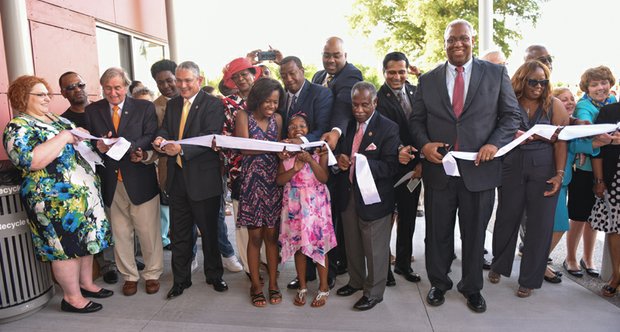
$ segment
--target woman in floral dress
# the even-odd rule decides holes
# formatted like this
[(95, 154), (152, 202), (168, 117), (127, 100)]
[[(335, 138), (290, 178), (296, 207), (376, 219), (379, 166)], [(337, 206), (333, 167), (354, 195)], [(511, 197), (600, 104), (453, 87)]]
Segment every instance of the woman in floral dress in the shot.
[(48, 83), (43, 79), (32, 76), (22, 76), (15, 80), (9, 88), (8, 95), (12, 108), (20, 113), (8, 123), (4, 131), (3, 142), (9, 158), (21, 174), (21, 197), (28, 215), (36, 256), (42, 261), (51, 261), (54, 277), (65, 293), (60, 307), (63, 311), (84, 313), (97, 311), (102, 308), (101, 304), (88, 301), (85, 297), (101, 298), (111, 296), (113, 292), (94, 285), (92, 278), (93, 255), (110, 246), (111, 232), (104, 211), (100, 191), (99, 179), (89, 164), (76, 150), (77, 144), (84, 144), (68, 130), (75, 127), (70, 121), (52, 114), (48, 109), (51, 94)]
[[(241, 185), (237, 226), (248, 227), (249, 239), (247, 250), (247, 256), (252, 286), (250, 291), (252, 304), (258, 307), (263, 307), (267, 303), (262, 291), (259, 270), (259, 255), (261, 245), (264, 239), (266, 249), (269, 280), (269, 302), (274, 305), (281, 302), (282, 297), (277, 281), (278, 247), (278, 231), (280, 224), (280, 216), (282, 205), (282, 188), (276, 185), (278, 161), (277, 153), (242, 150), (243, 158), (242, 162)], [(239, 110), (236, 117), (235, 136), (245, 138), (270, 141), (279, 141), (282, 122), (282, 117), (276, 112), (283, 95), (283, 89), (279, 82), (272, 79), (265, 78), (256, 81), (249, 93), (247, 101), (247, 110)]]

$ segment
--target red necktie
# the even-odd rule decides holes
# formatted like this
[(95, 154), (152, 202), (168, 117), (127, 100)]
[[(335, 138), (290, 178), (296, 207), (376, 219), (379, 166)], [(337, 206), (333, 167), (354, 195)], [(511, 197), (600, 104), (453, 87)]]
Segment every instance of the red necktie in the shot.
[(464, 100), (464, 79), (463, 74), (464, 68), (461, 66), (456, 67), (457, 74), (455, 80), (454, 85), (452, 102), (453, 110), (457, 119), (459, 118), (463, 110)]
[(351, 155), (351, 166), (349, 170), (349, 177), (351, 184), (352, 182), (355, 166), (355, 162), (354, 155), (358, 152), (364, 133), (364, 129), (365, 123), (359, 123), (359, 126), (354, 137), (352, 146)]

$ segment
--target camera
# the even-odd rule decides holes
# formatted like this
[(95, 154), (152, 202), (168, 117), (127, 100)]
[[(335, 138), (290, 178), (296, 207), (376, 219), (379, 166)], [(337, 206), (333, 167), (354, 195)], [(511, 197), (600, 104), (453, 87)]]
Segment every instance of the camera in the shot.
[(274, 60), (276, 59), (276, 55), (275, 51), (260, 51), (262, 52), (258, 52), (257, 56), (259, 61), (270, 60)]

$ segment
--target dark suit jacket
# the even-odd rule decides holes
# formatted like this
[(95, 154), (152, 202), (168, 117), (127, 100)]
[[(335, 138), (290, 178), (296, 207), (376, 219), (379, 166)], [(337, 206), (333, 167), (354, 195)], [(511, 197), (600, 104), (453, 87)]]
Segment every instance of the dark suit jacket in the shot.
[[(353, 118), (351, 112), (352, 108), (351, 93), (351, 89), (355, 83), (363, 80), (361, 71), (348, 62), (343, 69), (334, 76), (329, 86), (334, 97), (334, 102), (331, 115), (330, 124), (330, 128), (337, 127), (342, 130), (342, 135), (346, 135), (347, 123)], [(312, 82), (321, 85), (327, 76), (327, 72), (324, 70), (320, 70), (312, 77)]]
[[(414, 142), (409, 129), (409, 121), (396, 96), (388, 85), (385, 82), (378, 91), (377, 94), (377, 105), (376, 110), (386, 117), (398, 124), (400, 141), (405, 146), (409, 145), (414, 146)], [(414, 153), (415, 158), (405, 165), (399, 164), (399, 170), (395, 178), (396, 181), (413, 169), (420, 162), (420, 156), (419, 152)], [(407, 82), (405, 86), (405, 90), (411, 106), (413, 106), (413, 98), (416, 90), (416, 86), (412, 85)]]
[[(416, 147), (421, 150), (424, 145), (430, 142), (441, 142), (453, 145), (458, 139), (459, 151), (476, 152), (485, 144), (492, 144), (500, 148), (512, 140), (519, 126), (518, 104), (505, 67), (473, 58), (471, 77), (461, 116), (457, 119), (452, 108), (446, 84), (446, 63), (421, 76), (414, 99), (413, 112), (410, 118), (410, 131)], [(491, 189), (501, 184), (501, 159), (497, 158), (489, 162), (484, 162), (477, 166), (471, 161), (458, 161), (461, 176), (467, 189), (474, 192)], [(425, 184), (441, 190), (447, 185), (448, 179), (441, 164), (435, 164), (423, 160), (423, 179)]]
[(117, 171), (121, 170), (124, 186), (132, 203), (138, 205), (148, 201), (155, 197), (159, 192), (154, 164), (147, 165), (140, 162), (136, 163), (130, 161), (130, 151), (140, 148), (144, 151), (152, 149), (151, 143), (155, 137), (157, 130), (157, 121), (154, 104), (148, 101), (126, 97), (121, 112), (121, 117), (118, 131), (114, 130), (109, 101), (103, 99), (88, 105), (85, 110), (86, 116), (87, 128), (93, 136), (106, 136), (108, 132), (112, 132), (112, 137), (122, 137), (131, 142), (131, 147), (121, 160), (117, 161), (104, 154), (100, 154), (104, 162), (105, 167), (98, 166), (97, 171), (102, 180), (104, 204), (109, 207), (113, 200), (117, 182)]
[(283, 139), (287, 137), (287, 128), (290, 116), (299, 113), (304, 113), (307, 119), (310, 130), (305, 137), (311, 142), (318, 141), (323, 133), (329, 130), (328, 128), (333, 102), (333, 97), (329, 89), (317, 84), (312, 83), (306, 80), (302, 88), (290, 114), (288, 114), (287, 103), (282, 104), (278, 111), (283, 117), (282, 135)]
[[(362, 139), (358, 152), (366, 156), (380, 197), (381, 202), (365, 206), (357, 185), (355, 186), (356, 208), (358, 216), (364, 220), (370, 221), (378, 219), (392, 213), (395, 205), (393, 182), (393, 178), (398, 168), (398, 147), (400, 143), (398, 136), (398, 125), (378, 112), (374, 112)], [(336, 152), (351, 156), (353, 139), (356, 131), (357, 121), (354, 119), (348, 122), (347, 136), (341, 136)], [(338, 173), (336, 189), (337, 194), (342, 200), (342, 207), (347, 206), (351, 188), (351, 184), (349, 180), (349, 171)], [(372, 142), (376, 146), (376, 150), (366, 150)], [(352, 181), (357, 181), (355, 174)]]
[[(219, 154), (208, 147), (193, 145), (182, 145), (183, 153), (182, 159), (183, 165), (182, 171), (188, 195), (191, 200), (198, 201), (217, 196), (223, 193)], [(191, 106), (183, 133), (183, 138), (187, 138), (213, 134), (221, 134), (224, 122), (224, 107), (222, 102), (217, 98), (208, 94), (201, 90), (196, 96)], [(158, 135), (168, 140), (178, 140), (179, 129), (183, 105), (183, 97), (179, 96), (169, 100), (167, 104), (163, 122)], [(168, 161), (167, 191), (172, 194), (170, 190), (173, 182), (176, 168), (176, 157), (170, 157)]]

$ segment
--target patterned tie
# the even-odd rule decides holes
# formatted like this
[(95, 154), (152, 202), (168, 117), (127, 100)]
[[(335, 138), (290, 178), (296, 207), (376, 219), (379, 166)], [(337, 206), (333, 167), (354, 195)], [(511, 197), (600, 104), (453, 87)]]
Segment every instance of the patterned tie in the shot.
[[(118, 129), (120, 122), (120, 114), (119, 109), (120, 109), (118, 105), (113, 105), (112, 108), (113, 111), (112, 118), (114, 128), (118, 135)], [(117, 180), (122, 183), (122, 177), (120, 169), (118, 169), (117, 176)]]
[(464, 100), (464, 79), (463, 74), (464, 68), (461, 66), (456, 67), (457, 74), (455, 79), (453, 93), (453, 98), (452, 102), (453, 110), (457, 119), (459, 118), (463, 110)]
[[(184, 130), (191, 104), (189, 100), (185, 100), (183, 107), (182, 112), (180, 123), (179, 130), (178, 140), (181, 140), (183, 137)], [(180, 167), (182, 168), (182, 163), (181, 156), (177, 154), (176, 162), (179, 166)]]
[(330, 84), (334, 77), (333, 75), (329, 74), (328, 75), (323, 85), (323, 86), (328, 87), (329, 87)]
[(406, 93), (404, 89), (401, 89), (399, 93), (398, 92), (397, 97), (402, 108), (404, 112), (406, 117), (408, 118), (411, 112), (411, 108), (409, 104), (408, 102), (407, 104), (407, 97)]
[(353, 176), (355, 168), (355, 160), (354, 155), (358, 152), (364, 133), (364, 131), (365, 123), (359, 123), (359, 125), (358, 129), (355, 134), (353, 141), (351, 153), (351, 163), (352, 163), (349, 170), (349, 179), (352, 184)]
[(288, 113), (287, 113), (289, 120), (293, 112), (294, 106), (296, 105), (297, 97), (296, 95), (293, 95), (292, 100), (288, 109)]

